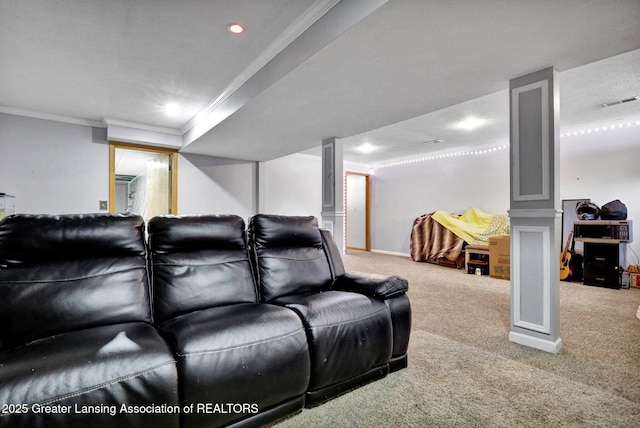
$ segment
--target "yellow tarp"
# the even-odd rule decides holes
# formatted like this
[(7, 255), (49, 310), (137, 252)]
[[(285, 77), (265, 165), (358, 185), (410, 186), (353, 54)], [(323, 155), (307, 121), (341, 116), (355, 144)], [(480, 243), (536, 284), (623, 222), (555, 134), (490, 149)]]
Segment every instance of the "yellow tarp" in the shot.
[(471, 207), (464, 214), (460, 215), (450, 213), (443, 211), (436, 211), (432, 216), (432, 218), (468, 243), (474, 243), (478, 241), (482, 235), (489, 227), (494, 219), (494, 215), (485, 212), (477, 208)]

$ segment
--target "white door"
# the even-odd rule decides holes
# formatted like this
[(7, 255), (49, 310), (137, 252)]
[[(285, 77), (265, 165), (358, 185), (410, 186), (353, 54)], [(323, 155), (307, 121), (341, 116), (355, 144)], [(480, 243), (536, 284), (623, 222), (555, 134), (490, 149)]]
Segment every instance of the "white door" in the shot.
[(368, 210), (367, 203), (368, 181), (369, 177), (367, 175), (350, 173), (347, 172), (346, 177), (346, 236), (348, 248), (368, 250), (368, 244), (367, 240), (368, 232)]

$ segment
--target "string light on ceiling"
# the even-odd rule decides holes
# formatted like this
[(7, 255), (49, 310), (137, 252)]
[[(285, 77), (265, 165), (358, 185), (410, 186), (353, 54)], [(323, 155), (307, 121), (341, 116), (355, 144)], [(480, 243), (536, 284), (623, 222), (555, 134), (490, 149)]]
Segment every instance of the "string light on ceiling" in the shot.
[[(479, 155), (483, 155), (509, 148), (509, 144), (504, 144), (493, 148), (464, 151), (429, 156), (387, 163), (374, 166), (373, 170), (378, 169), (403, 165), (413, 164), (413, 163), (437, 160), (454, 157)], [(577, 130), (573, 130), (561, 133), (559, 137), (563, 138), (600, 132), (616, 130), (627, 128), (635, 126), (640, 126), (640, 119), (635, 118), (629, 121), (604, 124), (599, 125)]]
[(625, 128), (636, 126), (640, 125), (640, 120), (635, 120), (627, 122), (601, 125), (588, 128), (580, 130), (576, 130), (562, 133), (560, 135), (561, 138), (588, 134), (607, 131)]
[(415, 163), (443, 159), (448, 158), (465, 156), (482, 155), (491, 153), (505, 149), (510, 146), (506, 144), (490, 148), (457, 152), (436, 155), (413, 159), (398, 161), (379, 165), (375, 166), (375, 169), (404, 165), (411, 164)]

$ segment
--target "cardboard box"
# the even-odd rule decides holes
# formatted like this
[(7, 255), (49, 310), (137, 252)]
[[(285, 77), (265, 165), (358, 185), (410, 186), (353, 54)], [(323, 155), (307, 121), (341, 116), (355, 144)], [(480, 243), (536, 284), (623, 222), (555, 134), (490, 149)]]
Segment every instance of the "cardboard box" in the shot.
[(502, 279), (510, 279), (510, 236), (498, 236), (489, 238), (489, 272), (491, 277)]
[(630, 286), (640, 288), (640, 274), (638, 273), (631, 273), (629, 274), (630, 280)]

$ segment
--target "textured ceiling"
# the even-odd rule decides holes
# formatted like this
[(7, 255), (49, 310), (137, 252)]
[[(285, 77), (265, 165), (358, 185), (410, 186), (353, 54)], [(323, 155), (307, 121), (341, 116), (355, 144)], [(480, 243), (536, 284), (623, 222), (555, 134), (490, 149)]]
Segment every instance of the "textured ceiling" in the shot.
[[(0, 51), (3, 61), (0, 71), (0, 105), (100, 122), (106, 119), (115, 119), (137, 124), (179, 129), (218, 95), (293, 22), (313, 4), (315, 0), (241, 0), (213, 1), (191, 0), (174, 1), (142, 0), (0, 0)], [(164, 104), (175, 101), (183, 107), (181, 115), (172, 118), (164, 114)], [(247, 28), (247, 34), (236, 36), (227, 31), (228, 24), (240, 20)]]
[[(507, 89), (423, 115), (353, 136), (345, 139), (345, 158), (369, 164), (376, 164), (448, 152), (457, 152), (484, 147), (493, 147), (508, 144), (509, 136), (509, 95)], [(640, 95), (640, 49), (558, 73), (560, 88), (560, 133), (578, 128), (601, 124), (623, 123), (632, 120), (640, 120), (640, 100), (604, 108), (603, 103), (624, 99), (630, 96)], [(469, 115), (486, 120), (485, 125), (475, 130), (466, 131), (458, 129), (454, 126)], [(368, 154), (363, 154), (358, 149), (364, 142), (373, 145), (378, 149)], [(434, 145), (433, 140), (440, 141)]]
[[(233, 0), (224, 1), (90, 0), (0, 0), (0, 112), (85, 121), (98, 126), (116, 120), (135, 127), (159, 129), (183, 135), (183, 152), (252, 160), (265, 160), (317, 147), (324, 138), (344, 137), (346, 160), (375, 163), (438, 152), (499, 143), (508, 137), (508, 80), (552, 65), (560, 72), (562, 128), (640, 116), (640, 101), (603, 109), (601, 103), (640, 94), (640, 1), (560, 0), (556, 1), (498, 0), (347, 0)], [(486, 118), (487, 126), (471, 132), (453, 129), (451, 125), (469, 115)], [(182, 114), (168, 118), (161, 109), (169, 101), (180, 103)], [(226, 32), (227, 24), (240, 20), (248, 30), (238, 37)], [(365, 141), (379, 148), (366, 156), (354, 148)], [(445, 141), (439, 144), (422, 144), (435, 138)]]

